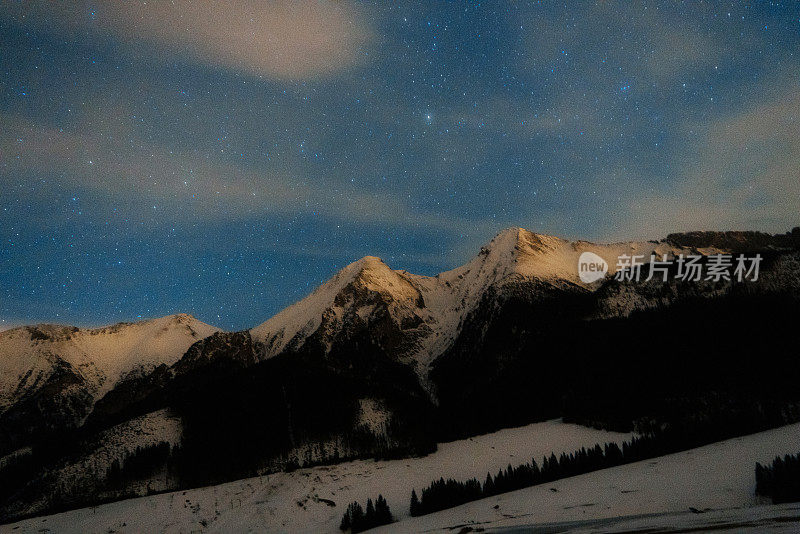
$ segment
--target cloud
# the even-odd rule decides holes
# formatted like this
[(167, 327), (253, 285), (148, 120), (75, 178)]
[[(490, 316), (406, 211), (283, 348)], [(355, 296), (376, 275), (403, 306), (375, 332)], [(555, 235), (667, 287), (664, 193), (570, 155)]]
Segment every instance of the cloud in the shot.
[(722, 43), (702, 22), (708, 9), (699, 4), (692, 6), (688, 13), (680, 13), (678, 9), (670, 6), (653, 9), (637, 3), (601, 2), (584, 4), (574, 9), (564, 9), (551, 11), (533, 10), (521, 20), (522, 51), (527, 60), (527, 67), (545, 79), (554, 78), (556, 74), (570, 78), (576, 87), (587, 89), (600, 85), (616, 85), (632, 82), (635, 77), (638, 86), (665, 85), (676, 82), (679, 75), (712, 65), (736, 46), (726, 41)]
[(10, 2), (0, 9), (22, 21), (47, 24), (53, 27), (71, 31), (78, 29), (106, 31), (127, 42), (141, 41), (215, 65), (271, 78), (294, 80), (329, 76), (359, 64), (366, 56), (367, 49), (373, 37), (365, 16), (349, 2), (232, 0), (223, 2), (206, 2), (194, 0), (173, 0), (169, 2), (111, 1), (90, 2), (86, 1), (65, 2), (54, 5), (48, 2)]
[(669, 191), (635, 196), (630, 203), (628, 228), (638, 230), (642, 235), (659, 236), (668, 231), (754, 229), (775, 232), (784, 232), (800, 224), (800, 106), (800, 93), (794, 90), (777, 100), (758, 105), (738, 114), (711, 122), (708, 126), (692, 125), (690, 129), (702, 129), (703, 134), (695, 155), (680, 162), (676, 167), (680, 173)]
[(642, 34), (649, 36), (648, 42), (649, 46), (642, 60), (642, 66), (647, 79), (666, 85), (679, 79), (681, 75), (691, 71), (712, 65), (722, 57), (725, 48), (719, 45), (709, 36), (699, 31), (694, 31), (681, 27), (672, 27), (654, 21), (650, 21), (640, 29)]
[[(135, 137), (118, 110), (107, 110), (89, 121), (112, 126), (104, 128), (80, 128), (80, 133), (40, 124), (20, 116), (0, 113), (3, 130), (0, 134), (0, 154), (5, 155), (0, 170), (0, 181), (42, 179), (96, 193), (98, 209), (114, 205), (123, 215), (142, 220), (181, 220), (201, 218), (208, 221), (232, 220), (273, 215), (313, 215), (336, 221), (379, 224), (409, 228), (427, 228), (451, 231), (496, 227), (494, 223), (471, 220), (415, 210), (402, 195), (380, 192), (320, 176), (309, 176), (303, 171), (288, 167), (260, 169), (216, 159), (212, 155), (196, 152), (178, 152), (147, 143)], [(49, 221), (53, 214), (41, 214)]]

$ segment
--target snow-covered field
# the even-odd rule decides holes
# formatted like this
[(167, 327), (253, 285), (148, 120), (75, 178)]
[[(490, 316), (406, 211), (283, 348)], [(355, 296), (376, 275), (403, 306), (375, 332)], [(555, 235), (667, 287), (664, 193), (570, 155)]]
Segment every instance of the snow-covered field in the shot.
[(741, 533), (745, 532), (774, 534), (800, 532), (800, 502), (781, 505), (766, 505), (750, 507), (741, 507), (703, 512), (688, 512), (656, 514), (567, 522), (527, 525), (495, 529), (487, 528), (485, 532), (508, 534), (597, 534), (608, 533), (621, 534), (711, 532)]
[(408, 517), (409, 488), (420, 489), (439, 476), (465, 479), (537, 458), (554, 451), (570, 451), (597, 442), (625, 440), (626, 435), (607, 433), (554, 421), (550, 421), (440, 445), (438, 452), (423, 458), (388, 461), (358, 461), (242, 480), (223, 485), (140, 498), (0, 526), (0, 532), (112, 532), (338, 532), (338, 524), (347, 503), (383, 494), (399, 521), (377, 532), (459, 532), (465, 529), (492, 532), (658, 532), (713, 531), (800, 532), (800, 505), (764, 506), (767, 501), (754, 496), (754, 463), (800, 450), (800, 423), (687, 451), (504, 494), (418, 518)]
[[(647, 514), (719, 510), (751, 507), (769, 502), (755, 496), (754, 462), (766, 463), (776, 456), (800, 451), (800, 423), (756, 434), (742, 437), (675, 454), (566, 479), (466, 504), (456, 508), (416, 518), (410, 518), (397, 525), (379, 531), (426, 532), (450, 531), (456, 526), (469, 526), (491, 530), (522, 526), (528, 529), (535, 525)], [(662, 518), (640, 519), (643, 528), (671, 526), (670, 520)], [(707, 516), (703, 513), (680, 516), (680, 522), (698, 524)], [(743, 520), (748, 518), (749, 512), (716, 512)], [(800, 530), (800, 523), (795, 522), (795, 531)], [(508, 532), (520, 532), (516, 528)]]
[(488, 471), (495, 473), (509, 464), (517, 465), (551, 453), (570, 452), (581, 447), (612, 441), (621, 442), (629, 435), (605, 432), (557, 421), (549, 421), (439, 445), (438, 451), (426, 457), (387, 461), (355, 461), (332, 466), (323, 466), (247, 479), (216, 486), (135, 499), (23, 521), (12, 525), (0, 526), (0, 532), (40, 532), (44, 527), (52, 532), (188, 532), (199, 531), (222, 532), (336, 532), (346, 505), (356, 499), (364, 504), (367, 498), (376, 498), (379, 493), (384, 495), (396, 518), (408, 518), (408, 508), (411, 488), (419, 490), (440, 476), (466, 479), (474, 476), (482, 480)]

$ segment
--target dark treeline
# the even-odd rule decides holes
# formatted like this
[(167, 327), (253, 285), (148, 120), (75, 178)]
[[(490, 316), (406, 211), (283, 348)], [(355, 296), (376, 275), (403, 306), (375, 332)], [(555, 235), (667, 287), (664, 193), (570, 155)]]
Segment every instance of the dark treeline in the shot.
[(756, 483), (756, 494), (771, 497), (774, 504), (800, 501), (800, 452), (796, 455), (787, 455), (782, 458), (777, 456), (770, 465), (763, 465), (756, 463), (755, 471)]
[(393, 520), (388, 504), (383, 496), (379, 495), (374, 505), (372, 499), (368, 499), (366, 505), (365, 511), (358, 502), (352, 502), (348, 507), (345, 512), (340, 525), (342, 531), (350, 531), (354, 533), (362, 532), (366, 530), (391, 523)]
[[(434, 481), (418, 495), (412, 489), (410, 511), (412, 516), (422, 515), (457, 506), (467, 502), (598, 470), (666, 455), (751, 432), (755, 432), (783, 424), (782, 420), (773, 420), (753, 414), (752, 419), (718, 418), (710, 421), (704, 420), (691, 424), (677, 425), (631, 438), (620, 446), (615, 443), (598, 444), (588, 449), (582, 448), (569, 454), (563, 453), (558, 457), (554, 454), (543, 458), (540, 466), (535, 460), (515, 467), (510, 465), (493, 476), (490, 472), (483, 483), (474, 478), (466, 481), (446, 480), (442, 478)], [(797, 457), (787, 457), (782, 460), (778, 458), (771, 468), (757, 465), (756, 476), (761, 482), (762, 494), (785, 499), (793, 499), (791, 495), (797, 496), (800, 467)]]
[[(396, 457), (427, 453), (434, 449), (427, 422), (431, 406), (411, 371), (374, 352), (370, 363), (352, 363), (353, 370), (345, 371), (329, 362), (303, 354), (279, 356), (243, 369), (231, 368), (225, 359), (185, 374), (171, 386), (171, 403), (184, 422), (184, 436), (179, 460), (181, 485), (190, 487), (211, 484), (255, 475), (273, 460), (283, 458), (300, 445), (342, 439), (343, 450), (313, 458), (299, 459), (298, 466), (306, 467), (316, 462), (329, 463), (359, 457)], [(360, 398), (379, 398), (394, 415), (387, 428), (388, 439), (378, 438), (357, 428)], [(339, 353), (347, 349), (334, 347), (328, 357), (345, 359)]]
[(164, 441), (151, 445), (142, 447), (138, 445), (134, 452), (127, 456), (121, 461), (115, 458), (107, 470), (106, 477), (106, 483), (111, 488), (118, 489), (122, 488), (129, 482), (146, 478), (150, 476), (161, 468), (167, 465), (172, 449), (169, 443)]
[[(675, 304), (612, 319), (581, 319), (597, 313), (597, 299), (625, 290), (622, 283), (610, 282), (593, 294), (557, 294), (552, 301), (529, 302), (517, 294), (489, 299), (468, 320), (454, 346), (433, 363), (432, 377), (440, 397), (438, 428), (440, 440), (456, 439), (540, 420), (562, 417), (566, 421), (618, 431), (630, 431), (653, 420), (658, 426), (727, 411), (726, 405), (738, 410), (757, 405), (776, 414), (790, 404), (800, 402), (800, 361), (796, 356), (796, 318), (800, 312), (800, 299), (792, 295), (754, 294), (750, 285), (735, 286), (727, 296), (711, 299), (692, 297), (692, 284), (657, 284), (646, 297), (658, 302), (675, 293), (687, 296)], [(781, 369), (766, 380), (757, 380), (765, 368)], [(654, 341), (664, 335), (663, 346)]]
[(0, 469), (0, 501), (6, 499), (31, 479), (31, 474), (37, 473), (40, 468), (34, 455), (30, 454), (21, 454), (7, 459)]
[(441, 478), (422, 490), (420, 499), (412, 489), (410, 512), (412, 516), (418, 516), (453, 507), (472, 501), (532, 486), (637, 460), (654, 448), (651, 443), (652, 437), (635, 437), (629, 442), (624, 442), (622, 448), (617, 443), (608, 443), (604, 447), (598, 444), (589, 449), (583, 448), (568, 455), (563, 452), (559, 458), (552, 453), (549, 457), (544, 457), (540, 466), (535, 460), (515, 467), (509, 464), (507, 468), (494, 475), (488, 473), (483, 484), (475, 478), (463, 482), (451, 479), (445, 480)]
[[(58, 467), (67, 459), (71, 462), (79, 461), (81, 455), (77, 446), (84, 443), (74, 438), (63, 443), (55, 441), (38, 444), (29, 452), (9, 459), (0, 470), (0, 501), (17, 499), (23, 502), (40, 494), (40, 487), (50, 488), (46, 494), (50, 502), (48, 510), (54, 513), (142, 495), (130, 487), (130, 483), (137, 481), (146, 481), (161, 469), (165, 469), (172, 477), (174, 470), (174, 459), (179, 447), (172, 447), (166, 441), (138, 448), (121, 460), (115, 459), (105, 471), (105, 480), (99, 479), (92, 483), (96, 494), (80, 493), (80, 484), (75, 485), (78, 491), (59, 482)], [(7, 516), (0, 509), (0, 523), (30, 516), (26, 515)]]

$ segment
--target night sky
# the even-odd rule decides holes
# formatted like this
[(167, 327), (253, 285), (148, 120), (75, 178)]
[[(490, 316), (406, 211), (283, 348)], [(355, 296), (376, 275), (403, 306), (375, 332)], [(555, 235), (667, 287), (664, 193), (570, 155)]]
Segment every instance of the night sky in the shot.
[(392, 267), (430, 275), (465, 262), (498, 231), (513, 225), (564, 237), (607, 241), (632, 238), (660, 238), (671, 232), (694, 229), (786, 231), (800, 222), (800, 3), (628, 2), (569, 3), (267, 3), (239, 0), (219, 4), (178, 0), (168, 2), (2, 2), (0, 16), (0, 326), (37, 322), (94, 325), (186, 312), (226, 330), (252, 327), (306, 294), (340, 268), (366, 254), (380, 256)]

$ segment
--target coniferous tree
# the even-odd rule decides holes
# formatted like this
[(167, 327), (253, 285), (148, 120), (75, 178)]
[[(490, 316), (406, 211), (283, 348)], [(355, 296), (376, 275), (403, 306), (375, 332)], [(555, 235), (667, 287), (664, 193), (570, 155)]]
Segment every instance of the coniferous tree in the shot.
[(365, 518), (365, 524), (367, 528), (371, 528), (374, 523), (375, 519), (375, 509), (371, 498), (367, 500), (365, 515), (364, 520)]
[(487, 473), (487, 476), (483, 486), (483, 492), (484, 496), (491, 496), (495, 494), (495, 487), (494, 482), (492, 478), (491, 473)]
[(763, 466), (756, 462), (755, 472), (756, 482), (756, 494), (771, 497), (774, 504), (793, 502), (800, 502), (800, 453), (796, 455), (786, 455), (782, 458), (777, 456), (770, 465)]
[(363, 528), (365, 520), (363, 509), (359, 503), (355, 502), (352, 505), (351, 516), (352, 532), (360, 532)]
[(352, 525), (351, 512), (350, 507), (347, 508), (343, 516), (342, 520), (340, 524), (340, 530), (345, 531), (350, 530)]
[(410, 516), (415, 517), (421, 515), (420, 504), (418, 497), (414, 489), (412, 489), (411, 497), (410, 510)]
[(374, 503), (370, 497), (367, 502), (365, 511), (358, 502), (352, 502), (347, 508), (342, 518), (340, 525), (340, 530), (345, 531), (349, 530), (353, 533), (361, 532), (382, 525), (392, 523), (392, 517), (390, 509), (386, 500), (381, 494)]
[(392, 522), (392, 516), (387, 502), (383, 496), (379, 494), (378, 498), (375, 505), (375, 526), (388, 524)]
[(357, 502), (353, 502), (348, 505), (339, 528), (343, 530), (351, 529), (353, 533), (363, 531), (364, 517), (364, 513), (361, 505)]
[(559, 478), (558, 474), (559, 470), (559, 464), (554, 452), (551, 452), (551, 455), (549, 459), (549, 463), (552, 473), (553, 480)]

